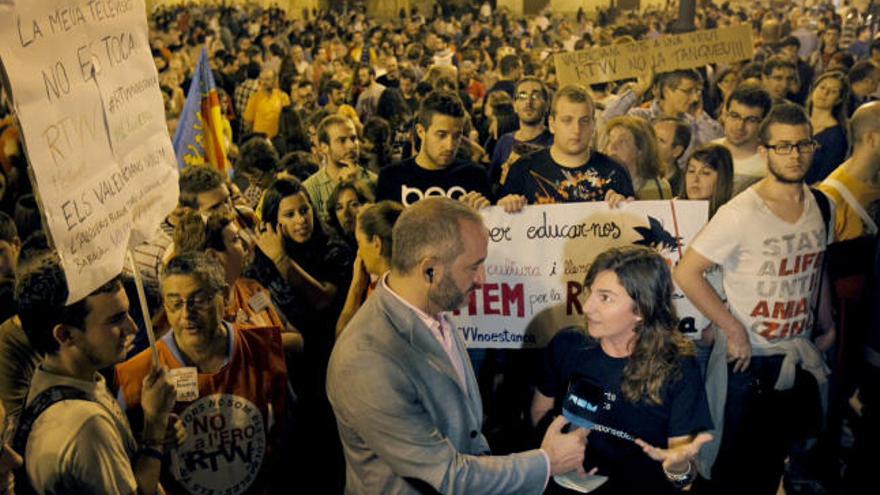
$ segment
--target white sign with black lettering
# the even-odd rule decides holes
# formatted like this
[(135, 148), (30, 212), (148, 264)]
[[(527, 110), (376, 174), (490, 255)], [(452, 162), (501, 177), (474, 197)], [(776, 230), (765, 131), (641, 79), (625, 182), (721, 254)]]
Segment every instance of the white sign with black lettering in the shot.
[[(583, 303), (587, 292), (583, 286), (584, 279), (594, 258), (608, 248), (634, 244), (653, 248), (665, 258), (671, 268), (677, 263), (693, 238), (708, 220), (708, 201), (635, 201), (612, 210), (605, 202), (597, 202), (526, 206), (521, 213), (507, 214), (498, 206), (481, 210), (490, 238), (484, 283), (473, 291), (465, 305), (450, 318), (470, 348), (502, 348), (543, 347), (559, 329), (573, 325), (584, 326)], [(676, 290), (672, 299), (681, 320), (680, 328), (695, 337), (695, 318), (699, 313), (680, 291)]]
[(175, 368), (168, 370), (169, 380), (175, 387), (177, 399), (178, 402), (190, 402), (196, 400), (199, 394), (198, 385), (198, 372), (196, 367), (183, 367), (181, 368)]
[(69, 284), (69, 302), (79, 300), (121, 271), (126, 250), (149, 239), (177, 202), (177, 166), (167, 128), (158, 77), (149, 46), (144, 0), (42, 0), (0, 3), (0, 61), (6, 74), (37, 192), (37, 197), (53, 244), (57, 249)]

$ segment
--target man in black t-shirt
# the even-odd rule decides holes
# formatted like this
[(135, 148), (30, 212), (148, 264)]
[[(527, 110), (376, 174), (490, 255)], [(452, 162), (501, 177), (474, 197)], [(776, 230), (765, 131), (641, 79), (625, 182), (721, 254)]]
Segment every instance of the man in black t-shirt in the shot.
[(408, 206), (428, 196), (443, 196), (462, 201), (477, 210), (489, 205), (490, 186), (486, 169), (473, 163), (454, 161), (461, 140), (464, 123), (465, 111), (460, 99), (454, 93), (434, 91), (427, 96), (420, 107), (416, 128), (421, 145), (417, 156), (397, 163), (382, 169), (379, 174), (376, 199), (397, 201)]
[(604, 154), (592, 150), (593, 133), (595, 129), (594, 104), (586, 89), (578, 85), (566, 85), (557, 92), (552, 101), (549, 122), (550, 131), (554, 134), (554, 142), (550, 148), (525, 156), (511, 166), (507, 179), (500, 192), (498, 205), (504, 207), (507, 212), (520, 211), (525, 204), (542, 204), (606, 200), (613, 206), (626, 198), (634, 196), (632, 181), (626, 169)]

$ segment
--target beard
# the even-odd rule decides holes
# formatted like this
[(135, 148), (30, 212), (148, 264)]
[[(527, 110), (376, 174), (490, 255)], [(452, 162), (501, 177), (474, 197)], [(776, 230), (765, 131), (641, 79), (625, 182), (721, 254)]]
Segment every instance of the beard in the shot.
[(522, 117), (519, 117), (522, 123), (529, 126), (533, 126), (541, 124), (544, 120), (544, 116), (540, 112), (536, 112), (535, 116), (531, 118), (527, 119)]
[(809, 170), (809, 166), (804, 168), (803, 172), (796, 176), (790, 174), (786, 175), (777, 168), (777, 166), (772, 163), (772, 160), (768, 159), (768, 171), (778, 181), (785, 184), (795, 184), (802, 183), (804, 178)]
[(466, 301), (471, 290), (464, 292), (460, 291), (450, 276), (444, 274), (444, 276), (440, 281), (437, 288), (429, 292), (428, 298), (430, 302), (442, 311), (452, 311), (462, 306)]

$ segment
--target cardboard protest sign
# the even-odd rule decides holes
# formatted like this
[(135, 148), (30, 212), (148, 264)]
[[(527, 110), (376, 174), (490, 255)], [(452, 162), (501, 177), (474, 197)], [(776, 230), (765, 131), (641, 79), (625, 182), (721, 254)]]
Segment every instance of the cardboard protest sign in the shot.
[(561, 53), (554, 56), (557, 77), (561, 84), (592, 84), (637, 77), (654, 67), (656, 73), (699, 67), (712, 63), (732, 63), (751, 58), (753, 54), (751, 27), (744, 24), (733, 27), (699, 31), (624, 44), (597, 47), (572, 53)]
[[(520, 214), (507, 214), (499, 206), (481, 210), (490, 235), (485, 284), (472, 293), (469, 302), (450, 318), (468, 345), (474, 348), (501, 348), (544, 347), (559, 329), (569, 326), (584, 326), (583, 305), (585, 294), (583, 282), (592, 261), (597, 255), (611, 247), (635, 244), (655, 248), (673, 266), (678, 262), (692, 239), (708, 220), (708, 201), (635, 201), (612, 211), (605, 202), (526, 206)], [(677, 289), (673, 301), (683, 323), (680, 328), (692, 329), (698, 312)]]
[(11, 92), (44, 221), (67, 276), (71, 302), (80, 299), (121, 271), (126, 249), (149, 239), (177, 202), (177, 167), (165, 121), (164, 108), (148, 40), (144, 0), (18, 0), (0, 4), (0, 58)]

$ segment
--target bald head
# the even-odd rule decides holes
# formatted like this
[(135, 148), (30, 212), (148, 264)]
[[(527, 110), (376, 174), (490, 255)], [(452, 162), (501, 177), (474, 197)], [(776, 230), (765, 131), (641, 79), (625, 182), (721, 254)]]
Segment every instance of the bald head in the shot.
[(851, 126), (854, 143), (857, 145), (863, 142), (864, 138), (868, 133), (880, 131), (880, 101), (875, 101), (864, 104), (856, 110), (851, 119)]

